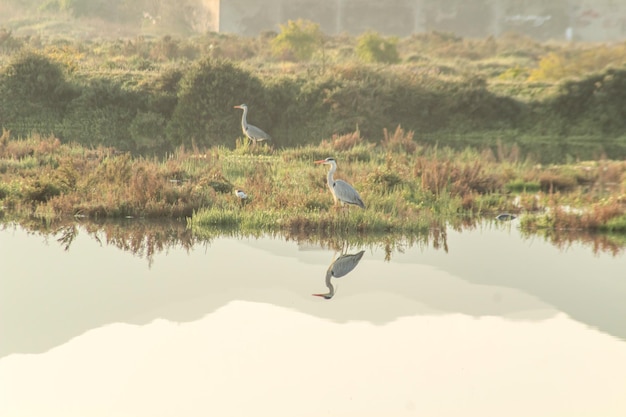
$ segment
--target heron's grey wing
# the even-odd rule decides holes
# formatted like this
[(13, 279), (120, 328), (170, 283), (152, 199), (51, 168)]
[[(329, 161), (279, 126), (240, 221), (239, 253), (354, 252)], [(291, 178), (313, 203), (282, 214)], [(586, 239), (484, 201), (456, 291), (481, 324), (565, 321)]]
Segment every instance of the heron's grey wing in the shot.
[(347, 274), (353, 270), (357, 265), (360, 261), (365, 251), (363, 250), (355, 254), (349, 254), (343, 255), (338, 258), (333, 263), (329, 269), (333, 277), (338, 278), (343, 276)]
[(346, 182), (342, 180), (335, 180), (333, 187), (336, 197), (341, 201), (345, 203), (357, 205), (363, 208), (366, 208), (359, 194), (351, 185)]
[(247, 133), (251, 139), (255, 140), (256, 141), (271, 140), (271, 136), (259, 128), (253, 125), (248, 125)]

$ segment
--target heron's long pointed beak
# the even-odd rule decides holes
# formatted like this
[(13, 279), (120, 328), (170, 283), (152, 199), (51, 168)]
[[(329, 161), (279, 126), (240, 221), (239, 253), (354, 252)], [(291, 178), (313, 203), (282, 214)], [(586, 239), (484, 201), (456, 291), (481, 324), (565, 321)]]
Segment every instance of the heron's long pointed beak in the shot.
[(326, 161), (324, 160), (318, 160), (313, 162), (316, 164), (322, 164)]
[(234, 105), (236, 106), (233, 106), (233, 108), (237, 108), (241, 109), (242, 107), (238, 105)]
[(327, 294), (311, 294), (314, 296), (322, 297), (326, 298)]

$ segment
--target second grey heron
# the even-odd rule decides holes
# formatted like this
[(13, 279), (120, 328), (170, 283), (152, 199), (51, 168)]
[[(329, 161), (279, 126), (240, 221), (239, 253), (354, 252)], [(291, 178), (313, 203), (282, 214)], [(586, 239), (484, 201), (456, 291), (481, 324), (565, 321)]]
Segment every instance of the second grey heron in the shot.
[(259, 128), (253, 125), (247, 123), (247, 119), (248, 107), (245, 103), (240, 105), (234, 106), (234, 108), (238, 108), (243, 110), (242, 120), (241, 122), (242, 130), (245, 136), (255, 144), (261, 141), (271, 140), (271, 136)]
[(339, 179), (335, 180), (334, 178), (334, 174), (337, 168), (336, 159), (329, 157), (323, 160), (313, 161), (317, 164), (331, 165), (327, 175), (327, 183), (336, 204), (339, 200), (343, 206), (343, 204), (349, 204), (356, 205), (364, 209), (366, 208), (358, 192), (351, 185), (344, 181)]

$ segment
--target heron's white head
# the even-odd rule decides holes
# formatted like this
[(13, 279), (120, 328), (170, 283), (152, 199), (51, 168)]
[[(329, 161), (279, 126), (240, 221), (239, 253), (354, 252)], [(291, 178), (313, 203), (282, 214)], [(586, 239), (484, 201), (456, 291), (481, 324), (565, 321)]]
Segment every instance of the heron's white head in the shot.
[(327, 159), (314, 161), (315, 164), (320, 164), (331, 165), (335, 164), (336, 166), (336, 160), (332, 157), (328, 157)]
[(232, 108), (247, 109), (247, 105), (245, 104), (240, 104), (242, 105), (237, 105)]
[(240, 189), (236, 189), (235, 191), (235, 195), (239, 198), (241, 199), (245, 199), (247, 198), (247, 194), (241, 190)]

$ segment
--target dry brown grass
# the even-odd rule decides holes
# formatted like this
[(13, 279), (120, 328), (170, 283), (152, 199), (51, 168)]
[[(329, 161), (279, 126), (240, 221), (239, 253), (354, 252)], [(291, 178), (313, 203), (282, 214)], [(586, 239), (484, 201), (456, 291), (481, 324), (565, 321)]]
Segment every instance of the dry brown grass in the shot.
[(497, 161), (502, 162), (516, 163), (520, 162), (521, 156), (521, 152), (518, 145), (514, 143), (515, 144), (508, 145), (504, 144), (499, 138), (496, 143), (497, 157)]
[[(353, 132), (341, 135), (334, 134), (330, 142), (330, 148), (335, 151), (346, 151), (353, 148), (358, 145), (363, 143), (364, 141), (359, 130), (358, 129)], [(321, 146), (325, 145), (324, 140)]]
[(598, 230), (611, 219), (621, 216), (625, 212), (623, 207), (617, 200), (606, 204), (595, 204), (591, 206), (589, 210), (584, 211), (581, 215), (577, 215), (574, 213), (560, 213), (557, 225), (558, 228), (570, 228), (588, 230)]
[(453, 196), (461, 196), (470, 195), (474, 193), (484, 194), (498, 190), (503, 186), (502, 181), (497, 175), (487, 172), (486, 168), (482, 161), (478, 160), (466, 163), (449, 160), (435, 160), (425, 157), (419, 157), (416, 161), (414, 168), (414, 172), (416, 176), (421, 178), (421, 185), (424, 190), (429, 191), (438, 196), (445, 192), (449, 192)]
[(27, 140), (16, 140), (11, 138), (11, 132), (8, 130), (3, 128), (2, 134), (0, 137), (0, 158), (22, 159), (28, 156), (37, 156), (54, 154), (59, 150), (61, 143), (59, 139), (54, 136), (48, 136), (44, 137), (38, 134), (35, 134)]
[(417, 144), (413, 139), (414, 135), (414, 131), (405, 132), (399, 124), (393, 134), (390, 134), (386, 128), (383, 129), (384, 138), (381, 143), (382, 148), (387, 151), (402, 154), (412, 154), (416, 152), (417, 148)]
[(610, 220), (618, 218), (626, 213), (626, 206), (619, 200), (612, 200), (605, 202), (591, 204), (583, 209), (573, 208), (559, 204), (559, 198), (557, 194), (551, 196), (551, 201), (547, 213), (525, 218), (524, 227), (528, 229), (576, 230), (580, 230), (597, 231), (602, 229)]
[(537, 176), (542, 190), (549, 193), (564, 191), (572, 191), (578, 184), (578, 183), (575, 177), (568, 173), (562, 173), (555, 170), (547, 170), (542, 172)]

